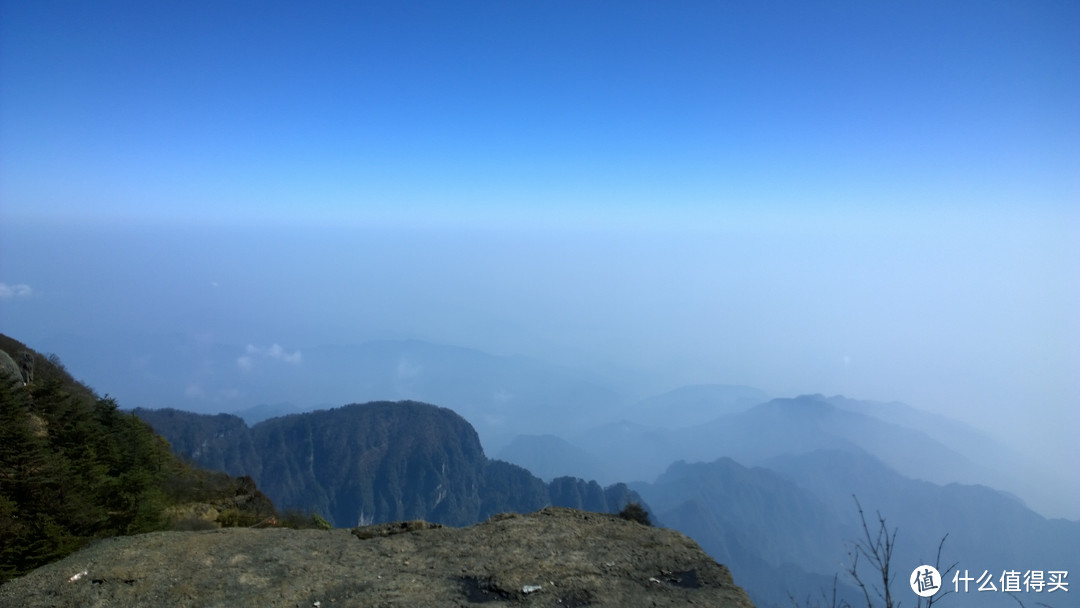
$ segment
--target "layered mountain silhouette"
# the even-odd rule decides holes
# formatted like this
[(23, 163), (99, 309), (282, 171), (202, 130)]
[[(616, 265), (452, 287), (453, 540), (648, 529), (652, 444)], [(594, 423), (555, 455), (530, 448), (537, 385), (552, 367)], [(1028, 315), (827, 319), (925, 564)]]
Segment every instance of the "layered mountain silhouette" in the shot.
[[(115, 386), (115, 397), (126, 405), (157, 409), (172, 408), (200, 412), (235, 412), (253, 425), (270, 417), (357, 402), (415, 400), (451, 408), (470, 421), (488, 450), (499, 449), (525, 428), (534, 433), (566, 433), (571, 429), (596, 425), (631, 404), (624, 382), (523, 356), (497, 355), (470, 348), (412, 340), (380, 340), (344, 345), (328, 344), (297, 349), (267, 344), (221, 343), (183, 334), (150, 336), (134, 333), (114, 338), (124, 349), (101, 349), (100, 344), (73, 336), (60, 336), (53, 340), (70, 363), (91, 383)], [(120, 372), (123, 382), (114, 382)]]
[(172, 410), (134, 409), (134, 413), (167, 439), (177, 454), (204, 467), (251, 476), (279, 508), (317, 512), (337, 526), (415, 519), (456, 526), (472, 524), (504, 511), (528, 512), (551, 505), (611, 513), (641, 499), (621, 483), (602, 488), (596, 483), (568, 477), (546, 483), (519, 466), (487, 458), (473, 427), (452, 410), (412, 401), (359, 404), (266, 420), (249, 428), (239, 417), (225, 414), (210, 416)]
[[(912, 476), (938, 461), (967, 462), (963, 456), (916, 429), (888, 422), (859, 410), (858, 402), (808, 396), (768, 401), (695, 427), (652, 429), (625, 421), (597, 429), (591, 449), (552, 435), (523, 438), (510, 447), (531, 448), (546, 482), (521, 467), (486, 458), (473, 427), (451, 410), (414, 402), (378, 402), (271, 419), (249, 427), (233, 415), (204, 416), (171, 410), (135, 411), (170, 440), (176, 451), (202, 465), (253, 477), (278, 505), (320, 512), (338, 525), (419, 518), (460, 526), (502, 511), (528, 511), (550, 504), (610, 512), (631, 500), (644, 500), (658, 522), (691, 536), (717, 560), (727, 564), (758, 606), (788, 606), (792, 597), (802, 599), (832, 592), (835, 574), (837, 596), (856, 605), (862, 596), (845, 574), (852, 545), (862, 534), (857, 503), (872, 529), (880, 516), (899, 534), (893, 569), (904, 576), (918, 565), (934, 562), (940, 541), (947, 535), (942, 560), (968, 571), (1019, 569), (1067, 570), (1080, 566), (1080, 523), (1042, 518), (1015, 496), (981, 485), (932, 482)], [(654, 481), (607, 487), (560, 474), (560, 467), (603, 467), (603, 453), (627, 466), (650, 466), (681, 453), (691, 455), (667, 467)], [(1012, 598), (957, 594), (950, 602), (956, 606), (1005, 606)]]
[[(863, 535), (858, 510), (860, 504), (870, 530), (876, 534), (881, 516), (898, 536), (892, 564), (899, 582), (893, 594), (905, 592), (904, 579), (917, 565), (934, 564), (943, 536), (942, 569), (955, 563), (960, 570), (975, 571), (976, 578), (985, 570), (999, 577), (1007, 570), (1067, 570), (1080, 567), (1080, 522), (1044, 518), (1026, 507), (1012, 495), (979, 485), (951, 484), (943, 485), (907, 478), (867, 453), (854, 450), (823, 450), (775, 458), (767, 466), (747, 467), (727, 457), (708, 463), (675, 463), (653, 483), (630, 484), (651, 505), (658, 521), (693, 537), (712, 557), (730, 565), (734, 574), (758, 606), (790, 606), (789, 593), (800, 600), (832, 591), (833, 576), (839, 573), (838, 595), (855, 606), (865, 603), (845, 573), (850, 564), (848, 554)], [(966, 607), (1017, 605), (1011, 597), (1000, 592), (993, 596), (983, 593), (950, 595), (948, 605)], [(1069, 597), (1038, 597), (1049, 606), (1068, 606)]]
[[(861, 504), (868, 526), (876, 533), (879, 513), (899, 536), (893, 562), (897, 580), (894, 594), (907, 592), (903, 579), (918, 565), (934, 562), (939, 544), (947, 534), (941, 560), (977, 577), (985, 571), (999, 577), (1007, 570), (1071, 570), (1080, 568), (1080, 522), (1042, 517), (1020, 497), (1055, 498), (1055, 487), (1045, 471), (1024, 481), (1008, 474), (1022, 459), (996, 442), (960, 422), (895, 403), (868, 402), (810, 394), (796, 398), (768, 400), (693, 426), (652, 427), (626, 420), (597, 427), (572, 437), (518, 437), (499, 456), (553, 476), (577, 471), (567, 455), (584, 454), (576, 465), (602, 479), (622, 477), (650, 504), (658, 521), (695, 538), (712, 556), (727, 564), (758, 606), (791, 606), (791, 596), (803, 604), (831, 596), (835, 574), (838, 599), (865, 606), (865, 600), (845, 572), (850, 565), (849, 551), (863, 535), (857, 504)], [(1011, 595), (982, 593), (950, 595), (948, 604), (961, 607), (1016, 606)], [(1022, 599), (1029, 605), (1037, 600), (1051, 606), (1071, 605), (1060, 591), (1056, 598), (1032, 595)], [(994, 465), (1013, 458), (1012, 467)], [(1042, 493), (1025, 491), (1036, 485)]]
[[(772, 399), (734, 412), (735, 406), (716, 399), (713, 411), (729, 412), (695, 425), (661, 428), (623, 419), (569, 435), (542, 439), (525, 435), (517, 437), (498, 453), (498, 457), (525, 467), (543, 471), (547, 476), (574, 475), (586, 470), (602, 483), (621, 481), (652, 481), (672, 463), (679, 460), (708, 462), (725, 456), (747, 465), (758, 465), (784, 454), (805, 454), (820, 450), (839, 450), (855, 453), (867, 452), (904, 476), (941, 484), (954, 482), (982, 484), (1016, 494), (1035, 509), (1057, 513), (1070, 513), (1075, 511), (1048, 471), (964, 423), (897, 403), (883, 403), (806, 394), (798, 397)], [(569, 460), (567, 453), (582, 452), (581, 459)], [(678, 419), (678, 412), (673, 409), (669, 417)]]
[[(402, 519), (423, 519), (456, 525), (472, 523), (500, 511), (530, 511), (549, 504), (609, 512), (639, 498), (649, 505), (655, 522), (688, 534), (731, 569), (759, 607), (810, 605), (836, 583), (839, 598), (863, 606), (862, 596), (845, 574), (853, 544), (863, 535), (857, 503), (871, 530), (876, 530), (879, 514), (897, 534), (893, 594), (914, 606), (905, 579), (916, 565), (933, 562), (943, 536), (942, 561), (976, 577), (985, 571), (999, 577), (1005, 570), (1080, 571), (1080, 522), (1046, 518), (1035, 511), (1074, 513), (1061, 484), (1076, 484), (1071, 471), (1019, 466), (1025, 459), (963, 423), (904, 405), (813, 395), (776, 399), (748, 387), (699, 384), (637, 401), (590, 375), (523, 359), (407, 341), (305, 350), (302, 364), (259, 360), (243, 371), (247, 389), (258, 386), (271, 406), (252, 408), (242, 415), (201, 415), (165, 409), (136, 411), (168, 439), (176, 452), (201, 465), (239, 475), (251, 475), (280, 508), (319, 512), (339, 526)], [(314, 400), (333, 403), (334, 390), (394, 400), (282, 416), (301, 386)], [(1015, 606), (1009, 594), (951, 594), (942, 606)], [(1027, 605), (1067, 606), (1074, 592), (1017, 596)], [(487, 436), (501, 439), (496, 461), (486, 457), (480, 443)], [(216, 347), (219, 358), (235, 357), (243, 349)], [(346, 386), (322, 387), (329, 377), (344, 378)], [(529, 432), (509, 441), (513, 429)]]
[[(624, 485), (602, 488), (596, 483), (563, 476), (547, 484), (515, 465), (485, 458), (474, 428), (452, 410), (415, 402), (376, 402), (272, 419), (251, 427), (232, 415), (203, 416), (171, 410), (139, 410), (172, 436), (172, 447), (141, 420), (72, 378), (54, 356), (44, 357), (0, 334), (0, 572), (0, 605), (188, 605), (197, 604), (320, 605), (327, 602), (448, 606), (487, 602), (541, 605), (753, 606), (726, 569), (679, 532), (650, 527), (639, 510), (628, 509), (619, 516), (597, 514), (641, 499)], [(357, 513), (357, 524), (398, 521), (335, 531), (316, 514), (301, 522), (299, 513), (279, 513), (251, 479), (191, 468), (170, 451), (221, 469), (242, 468), (266, 478), (291, 505), (347, 518)], [(6, 351), (26, 353), (35, 373), (24, 373)], [(472, 527), (444, 528), (440, 523), (459, 524), (488, 520)], [(536, 511), (523, 516), (508, 511)]]

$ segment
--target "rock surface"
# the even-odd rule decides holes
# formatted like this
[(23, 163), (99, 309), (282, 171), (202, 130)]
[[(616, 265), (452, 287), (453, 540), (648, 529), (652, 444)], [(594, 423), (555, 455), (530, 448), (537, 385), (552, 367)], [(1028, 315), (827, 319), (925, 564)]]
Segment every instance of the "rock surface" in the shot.
[(229, 529), (195, 532), (163, 532), (105, 540), (0, 587), (0, 606), (100, 607), (157, 606), (275, 606), (327, 608), (333, 606), (470, 606), (474, 604), (528, 606), (698, 606), (752, 608), (749, 598), (733, 581), (727, 568), (715, 562), (690, 539), (674, 531), (648, 527), (613, 516), (552, 507), (527, 515), (506, 514), (468, 528), (448, 528), (413, 521), (351, 530)]

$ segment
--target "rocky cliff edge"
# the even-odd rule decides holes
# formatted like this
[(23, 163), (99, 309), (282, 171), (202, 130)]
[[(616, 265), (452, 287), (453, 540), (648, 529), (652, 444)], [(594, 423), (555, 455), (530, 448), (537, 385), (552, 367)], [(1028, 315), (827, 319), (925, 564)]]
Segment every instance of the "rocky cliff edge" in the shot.
[(332, 606), (470, 606), (475, 604), (526, 606), (708, 606), (720, 608), (753, 608), (748, 596), (733, 582), (729, 569), (711, 559), (694, 541), (674, 531), (644, 526), (615, 516), (551, 507), (527, 515), (505, 514), (468, 528), (447, 528), (415, 521), (353, 529), (309, 530), (233, 528), (194, 532), (161, 532), (105, 540), (0, 587), (0, 605), (33, 607), (226, 606), (267, 606), (328, 608)]

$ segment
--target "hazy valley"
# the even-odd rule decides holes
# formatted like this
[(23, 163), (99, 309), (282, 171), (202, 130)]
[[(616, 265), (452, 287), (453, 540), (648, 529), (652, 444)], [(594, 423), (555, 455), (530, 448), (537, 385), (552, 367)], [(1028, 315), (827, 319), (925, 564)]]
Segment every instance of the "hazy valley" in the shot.
[(399, 605), (716, 606), (762, 608), (926, 608), (936, 562), (945, 573), (934, 608), (1077, 607), (1080, 560), (1080, 111), (1080, 2), (440, 2), (0, 2), (0, 345), (0, 582), (0, 605), (71, 606)]
[[(1051, 471), (1041, 471), (990, 437), (962, 423), (899, 403), (870, 402), (816, 395), (777, 399), (749, 386), (692, 385), (646, 397), (630, 397), (607, 377), (526, 359), (411, 341), (385, 341), (357, 346), (304, 350), (302, 366), (264, 356), (262, 376), (286, 398), (311, 385), (318, 401), (342, 392), (396, 401), (338, 407), (306, 413), (281, 399), (266, 398), (266, 405), (218, 415), (139, 409), (135, 412), (168, 438), (178, 453), (203, 466), (252, 476), (279, 507), (315, 510), (338, 526), (416, 517), (454, 525), (470, 525), (502, 510), (529, 511), (550, 504), (611, 511), (628, 499), (642, 499), (659, 523), (687, 533), (730, 570), (759, 606), (787, 605), (789, 592), (800, 598), (831, 588), (834, 573), (843, 574), (851, 544), (860, 534), (855, 496), (872, 522), (879, 512), (899, 533), (895, 559), (901, 571), (932, 560), (942, 537), (948, 534), (941, 559), (966, 570), (1070, 569), (1080, 561), (1080, 523), (1044, 516), (1073, 506)], [(952, 595), (948, 602), (958, 606), (1009, 606), (1010, 596), (969, 593)], [(841, 576), (839, 591), (855, 603), (859, 595)], [(218, 346), (223, 359), (245, 350)], [(235, 379), (253, 371), (238, 369)]]

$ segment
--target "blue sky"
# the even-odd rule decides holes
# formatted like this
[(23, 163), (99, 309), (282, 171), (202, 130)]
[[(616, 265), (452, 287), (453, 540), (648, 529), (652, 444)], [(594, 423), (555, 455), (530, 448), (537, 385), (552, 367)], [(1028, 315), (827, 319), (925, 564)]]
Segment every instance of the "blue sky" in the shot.
[(779, 394), (834, 392), (929, 407), (1043, 450), (1046, 457), (1075, 456), (1080, 392), (1080, 47), (1080, 6), (1069, 2), (458, 2), (454, 3), (0, 2), (0, 322), (4, 331), (47, 350), (74, 332), (105, 344), (123, 331), (182, 332), (263, 348), (279, 343), (289, 352), (329, 341), (413, 337), (578, 363), (613, 362), (664, 373), (670, 382), (742, 382)]
[(252, 216), (291, 221), (299, 208), (338, 221), (383, 217), (559, 215), (568, 209), (617, 214), (627, 205), (656, 209), (661, 202), (691, 213), (718, 205), (970, 205), (1061, 204), (1077, 191), (1077, 9), (1066, 3), (826, 3), (812, 8), (796, 3), (686, 3), (673, 7), (649, 3), (384, 3), (374, 7), (349, 2), (317, 9), (297, 3), (45, 3), (4, 3), (4, 198), (43, 206), (36, 214), (136, 217), (202, 217), (246, 221)]

